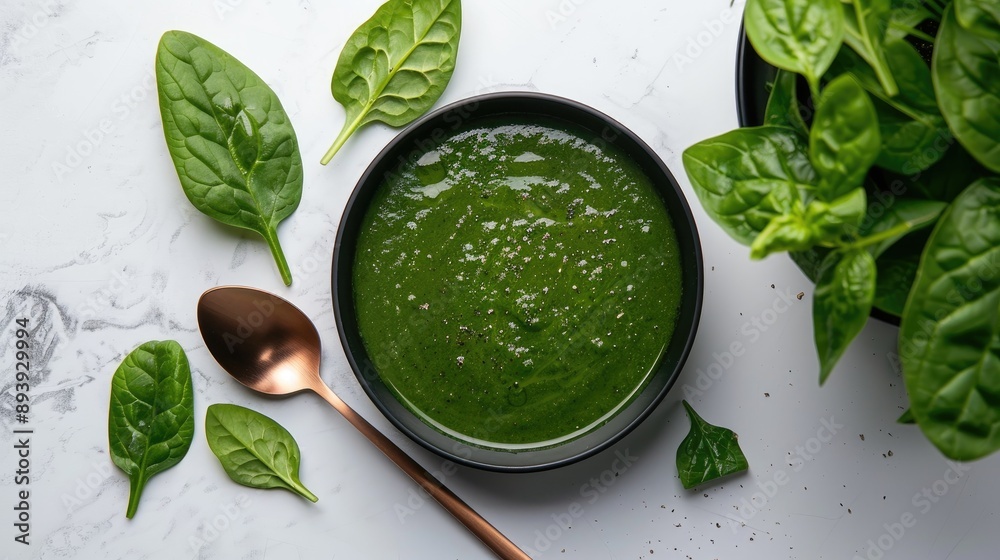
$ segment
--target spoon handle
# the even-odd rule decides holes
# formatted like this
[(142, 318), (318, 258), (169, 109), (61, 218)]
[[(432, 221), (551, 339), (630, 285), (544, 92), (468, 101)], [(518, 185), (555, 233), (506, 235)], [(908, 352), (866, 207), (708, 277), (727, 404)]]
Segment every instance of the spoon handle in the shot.
[(499, 557), (504, 560), (531, 560), (529, 556), (421, 466), (344, 402), (326, 385), (320, 381), (312, 385), (312, 389), (329, 403), (382, 452), (466, 527)]

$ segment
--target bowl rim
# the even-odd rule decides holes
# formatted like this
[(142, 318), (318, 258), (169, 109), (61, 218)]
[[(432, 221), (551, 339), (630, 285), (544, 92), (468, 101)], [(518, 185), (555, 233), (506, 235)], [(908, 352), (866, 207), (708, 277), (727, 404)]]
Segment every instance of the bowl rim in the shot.
[[(678, 182), (654, 150), (629, 129), (611, 117), (589, 106), (560, 96), (530, 91), (504, 91), (471, 96), (441, 107), (416, 120), (393, 138), (375, 157), (359, 178), (346, 204), (336, 234), (331, 275), (333, 305), (336, 325), (344, 353), (362, 388), (375, 406), (395, 427), (419, 445), (446, 459), (463, 465), (496, 472), (537, 472), (570, 464), (594, 455), (617, 443), (651, 414), (676, 382), (690, 353), (700, 323), (704, 288), (704, 263), (700, 238), (691, 208)], [(634, 417), (594, 444), (564, 456), (526, 464), (501, 464), (484, 460), (475, 455), (524, 456), (564, 447), (599, 433), (616, 418), (625, 414), (640, 400), (638, 396), (604, 424), (577, 438), (545, 449), (523, 451), (483, 450), (442, 435), (457, 444), (450, 451), (428, 441), (399, 418), (373, 389), (371, 382), (382, 384), (362, 342), (358, 353), (350, 338), (360, 339), (354, 314), (353, 285), (351, 278), (357, 234), (351, 226), (366, 215), (373, 195), (382, 182), (387, 159), (419, 138), (429, 125), (459, 110), (474, 107), (472, 120), (486, 116), (508, 114), (551, 115), (537, 109), (539, 105), (560, 106), (568, 111), (586, 115), (618, 134), (611, 143), (630, 143), (649, 160), (643, 171), (650, 176), (649, 165), (663, 178), (652, 177), (654, 187), (670, 217), (679, 242), (690, 237), (689, 255), (681, 247), (683, 296), (669, 347), (676, 358), (668, 377), (656, 394), (651, 396)], [(514, 111), (487, 112), (476, 116), (475, 111), (484, 104), (522, 102), (537, 107)], [(657, 364), (655, 377), (664, 373), (667, 351)], [(414, 420), (426, 426), (415, 414), (402, 407)], [(556, 120), (570, 121), (566, 118), (552, 115)], [(690, 317), (690, 325), (685, 320), (685, 311)], [(349, 262), (345, 262), (345, 252), (349, 254)], [(682, 336), (682, 344), (673, 341)], [(694, 288), (693, 295), (686, 290)]]

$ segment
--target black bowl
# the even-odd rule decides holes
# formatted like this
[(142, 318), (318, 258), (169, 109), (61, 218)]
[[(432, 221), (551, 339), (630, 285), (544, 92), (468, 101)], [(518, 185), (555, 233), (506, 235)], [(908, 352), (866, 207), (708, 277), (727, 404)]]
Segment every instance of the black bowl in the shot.
[[(694, 339), (700, 316), (703, 294), (703, 262), (699, 236), (689, 207), (677, 182), (653, 150), (620, 123), (585, 105), (550, 95), (522, 92), (506, 92), (477, 96), (442, 108), (418, 120), (387, 145), (363, 174), (347, 204), (339, 229), (334, 250), (332, 279), (334, 308), (337, 325), (347, 358), (362, 387), (382, 413), (400, 430), (420, 445), (454, 462), (489, 470), (513, 472), (539, 471), (572, 463), (605, 449), (624, 436), (649, 415), (666, 394), (680, 373)], [(525, 117), (562, 121), (615, 145), (636, 161), (653, 182), (674, 225), (682, 257), (683, 294), (675, 330), (666, 351), (649, 382), (630, 404), (603, 425), (577, 438), (549, 448), (511, 451), (473, 447), (443, 434), (425, 423), (397, 400), (375, 370), (361, 338), (356, 316), (352, 270), (358, 238), (365, 214), (386, 173), (394, 170), (405, 157), (424, 152), (452, 131), (481, 119), (507, 115), (521, 119)]]

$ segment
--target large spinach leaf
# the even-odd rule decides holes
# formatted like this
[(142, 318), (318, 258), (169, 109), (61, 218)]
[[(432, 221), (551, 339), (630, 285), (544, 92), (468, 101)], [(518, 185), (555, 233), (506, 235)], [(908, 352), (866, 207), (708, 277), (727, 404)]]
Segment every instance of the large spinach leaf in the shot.
[(831, 253), (821, 266), (813, 298), (813, 312), (814, 336), (820, 363), (820, 384), (824, 383), (849, 344), (863, 328), (871, 311), (875, 295), (876, 277), (876, 265), (871, 253), (863, 249), (851, 249), (846, 251)]
[(932, 75), (941, 111), (959, 142), (983, 165), (994, 171), (1000, 171), (1000, 77), (1000, 39), (990, 39), (963, 29), (956, 19), (950, 6), (945, 12), (937, 37), (932, 62)]
[(259, 233), (267, 241), (286, 286), (293, 280), (277, 236), (277, 225), (296, 209), (301, 199), (303, 174), (300, 155), (294, 130), (275, 93), (252, 71), (225, 51), (197, 36), (182, 31), (169, 31), (161, 38), (156, 57), (156, 75), (163, 128), (168, 148), (185, 194), (197, 209), (220, 222)]
[(143, 489), (152, 476), (176, 465), (186, 455), (193, 438), (194, 427), (192, 379), (189, 363), (181, 346), (175, 341), (152, 341), (143, 344), (129, 354), (113, 375), (109, 415), (109, 448), (113, 462), (130, 477), (130, 492), (126, 516), (131, 519), (136, 512)]
[(680, 479), (685, 489), (691, 489), (703, 483), (747, 470), (748, 463), (738, 444), (738, 436), (731, 430), (710, 424), (703, 420), (686, 401), (682, 402), (691, 423), (689, 432), (677, 449), (676, 462)]
[(819, 91), (819, 81), (835, 57), (844, 39), (844, 14), (838, 0), (814, 0), (807, 2), (796, 0), (748, 0), (745, 10), (744, 19), (747, 36), (761, 58), (779, 68), (805, 75), (814, 94)]
[(1000, 41), (1000, 4), (995, 0), (954, 0), (956, 18), (963, 27), (980, 35)]
[(299, 481), (300, 452), (297, 443), (287, 430), (270, 418), (247, 408), (229, 404), (212, 404), (206, 412), (206, 436), (210, 447), (232, 480), (243, 485), (256, 488), (282, 488), (296, 493), (314, 503), (319, 499)]
[(346, 122), (341, 132), (320, 163), (327, 164), (351, 135), (362, 125), (379, 121), (395, 127), (403, 126), (426, 112), (442, 94), (454, 71), (460, 36), (462, 11), (460, 0), (389, 0), (349, 38), (340, 56), (333, 75), (331, 87), (333, 96), (346, 109)]
[(913, 416), (927, 437), (947, 456), (957, 460), (973, 460), (1000, 449), (1000, 178), (978, 180), (959, 195), (940, 219), (928, 242), (903, 315), (900, 334), (900, 355)]
[(737, 241), (749, 246), (774, 217), (788, 213), (800, 199), (799, 189), (812, 189), (816, 179), (803, 138), (792, 128), (771, 126), (742, 128), (700, 142), (686, 149), (683, 154), (684, 167), (702, 204), (710, 216)]
[(831, 201), (861, 186), (869, 169), (877, 157), (881, 141), (874, 107), (869, 97), (857, 82), (849, 75), (841, 75), (828, 84), (822, 93), (810, 133), (809, 153), (811, 162), (820, 176), (820, 182), (815, 194), (823, 200)]

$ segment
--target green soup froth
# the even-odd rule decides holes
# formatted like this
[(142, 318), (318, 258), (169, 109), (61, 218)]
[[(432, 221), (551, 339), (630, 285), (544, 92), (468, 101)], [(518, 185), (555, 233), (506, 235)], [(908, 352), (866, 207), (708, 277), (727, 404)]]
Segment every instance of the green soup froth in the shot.
[(649, 178), (622, 151), (588, 132), (560, 122), (480, 120), (454, 133), (415, 161), (403, 161), (382, 183), (364, 219), (353, 268), (356, 311), (363, 342), (381, 378), (402, 403), (436, 429), (473, 445), (506, 449), (540, 448), (574, 438), (601, 425), (630, 402), (651, 376), (672, 336), (681, 294), (681, 267), (676, 236), (667, 213)]

